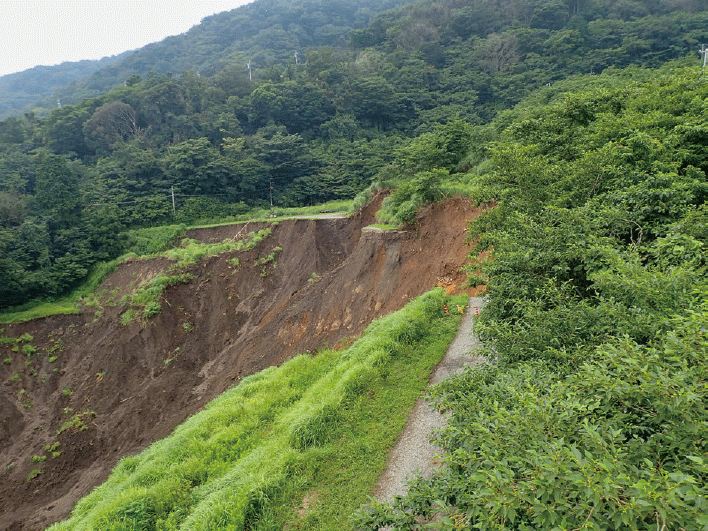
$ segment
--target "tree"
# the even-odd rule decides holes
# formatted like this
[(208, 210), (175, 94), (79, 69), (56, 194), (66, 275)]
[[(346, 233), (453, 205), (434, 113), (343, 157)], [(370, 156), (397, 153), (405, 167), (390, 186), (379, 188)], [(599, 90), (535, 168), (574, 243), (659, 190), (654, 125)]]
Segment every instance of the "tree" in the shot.
[(136, 114), (131, 106), (120, 101), (116, 101), (111, 103), (104, 105), (95, 110), (92, 116), (84, 125), (84, 134), (88, 143), (96, 149), (102, 148), (104, 150), (109, 149), (115, 142), (128, 139), (138, 133), (139, 129), (136, 120)]
[(36, 182), (35, 199), (38, 212), (49, 221), (50, 229), (54, 230), (64, 228), (68, 228), (77, 224), (80, 216), (81, 206), (81, 196), (78, 178), (69, 168), (64, 158), (56, 155), (46, 155), (38, 166)]

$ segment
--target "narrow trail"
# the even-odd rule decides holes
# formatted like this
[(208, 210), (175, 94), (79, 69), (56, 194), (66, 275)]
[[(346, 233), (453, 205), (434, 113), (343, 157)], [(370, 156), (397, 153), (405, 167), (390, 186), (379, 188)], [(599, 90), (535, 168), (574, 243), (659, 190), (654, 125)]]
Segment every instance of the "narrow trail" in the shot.
[[(436, 457), (440, 449), (430, 442), (433, 431), (446, 425), (446, 418), (432, 408), (421, 397), (416, 404), (401, 435), (390, 453), (386, 469), (380, 477), (373, 495), (381, 501), (390, 501), (394, 495), (404, 495), (407, 491), (407, 481), (419, 473), (428, 476), (432, 475), (441, 463)], [(475, 353), (482, 346), (474, 333), (474, 308), (481, 308), (485, 301), (480, 297), (470, 297), (469, 308), (465, 313), (455, 338), (448, 348), (445, 356), (432, 374), (430, 384), (436, 384), (463, 370), (467, 366), (476, 365), (482, 358)]]

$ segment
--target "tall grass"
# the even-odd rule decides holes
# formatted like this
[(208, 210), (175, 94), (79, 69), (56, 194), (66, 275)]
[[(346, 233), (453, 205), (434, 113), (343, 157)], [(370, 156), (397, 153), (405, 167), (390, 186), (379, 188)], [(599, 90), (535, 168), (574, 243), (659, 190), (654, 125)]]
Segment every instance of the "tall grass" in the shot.
[[(359, 340), (345, 351), (328, 350), (313, 357), (305, 355), (295, 357), (278, 368), (270, 368), (248, 378), (208, 404), (205, 409), (184, 422), (167, 438), (157, 442), (140, 454), (122, 459), (107, 481), (78, 503), (70, 519), (52, 526), (51, 530), (171, 530), (318, 529), (347, 528), (349, 515), (366, 499), (385, 463), (387, 453), (404, 424), (408, 412), (425, 385), (432, 366), (441, 359), (460, 319), (443, 313), (444, 292), (438, 288), (412, 301), (406, 308), (374, 322)], [(304, 518), (296, 511), (300, 499), (314, 490), (317, 501)]]

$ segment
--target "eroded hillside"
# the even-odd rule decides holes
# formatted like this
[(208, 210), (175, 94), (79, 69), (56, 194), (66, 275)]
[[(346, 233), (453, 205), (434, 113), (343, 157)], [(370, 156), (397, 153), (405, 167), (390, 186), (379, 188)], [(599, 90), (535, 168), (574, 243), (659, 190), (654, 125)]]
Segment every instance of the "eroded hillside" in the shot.
[[(168, 288), (160, 299), (162, 310), (150, 319), (121, 324), (126, 298), (142, 283), (170, 270), (174, 262), (166, 258), (127, 261), (102, 284), (98, 297), (81, 315), (59, 316), (4, 328), (3, 337), (19, 338), (26, 334), (22, 342), (0, 344), (2, 388), (0, 399), (0, 529), (40, 529), (66, 516), (78, 499), (104, 480), (119, 458), (138, 451), (167, 434), (216, 395), (235, 384), (245, 376), (283, 361), (296, 353), (335, 346), (360, 333), (376, 317), (401, 308), (410, 299), (441, 283), (449, 286), (464, 284), (464, 276), (460, 271), (470, 249), (465, 242), (467, 221), (482, 210), (459, 198), (426, 208), (406, 230), (384, 231), (367, 228), (380, 204), (376, 201), (351, 218), (281, 221), (252, 251), (230, 252), (207, 258), (184, 270), (195, 278)], [(187, 236), (203, 242), (219, 242), (267, 227), (264, 223), (195, 230)]]

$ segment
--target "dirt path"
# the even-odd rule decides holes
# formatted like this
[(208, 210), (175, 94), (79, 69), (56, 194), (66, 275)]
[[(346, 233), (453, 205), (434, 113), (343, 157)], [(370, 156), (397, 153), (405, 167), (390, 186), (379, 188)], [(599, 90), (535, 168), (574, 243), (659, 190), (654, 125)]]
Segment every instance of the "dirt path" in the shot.
[[(440, 449), (430, 442), (433, 430), (445, 427), (445, 417), (430, 407), (423, 399), (419, 399), (402, 433), (390, 454), (386, 469), (379, 479), (374, 495), (381, 501), (389, 501), (396, 495), (404, 495), (407, 490), (407, 481), (418, 473), (428, 476), (432, 475), (441, 462), (436, 457)], [(443, 360), (436, 368), (431, 378), (431, 384), (438, 383), (469, 366), (480, 362), (481, 358), (474, 352), (482, 346), (473, 332), (475, 308), (481, 308), (484, 303), (482, 297), (470, 297), (469, 307), (463, 318), (456, 337), (450, 345)]]

